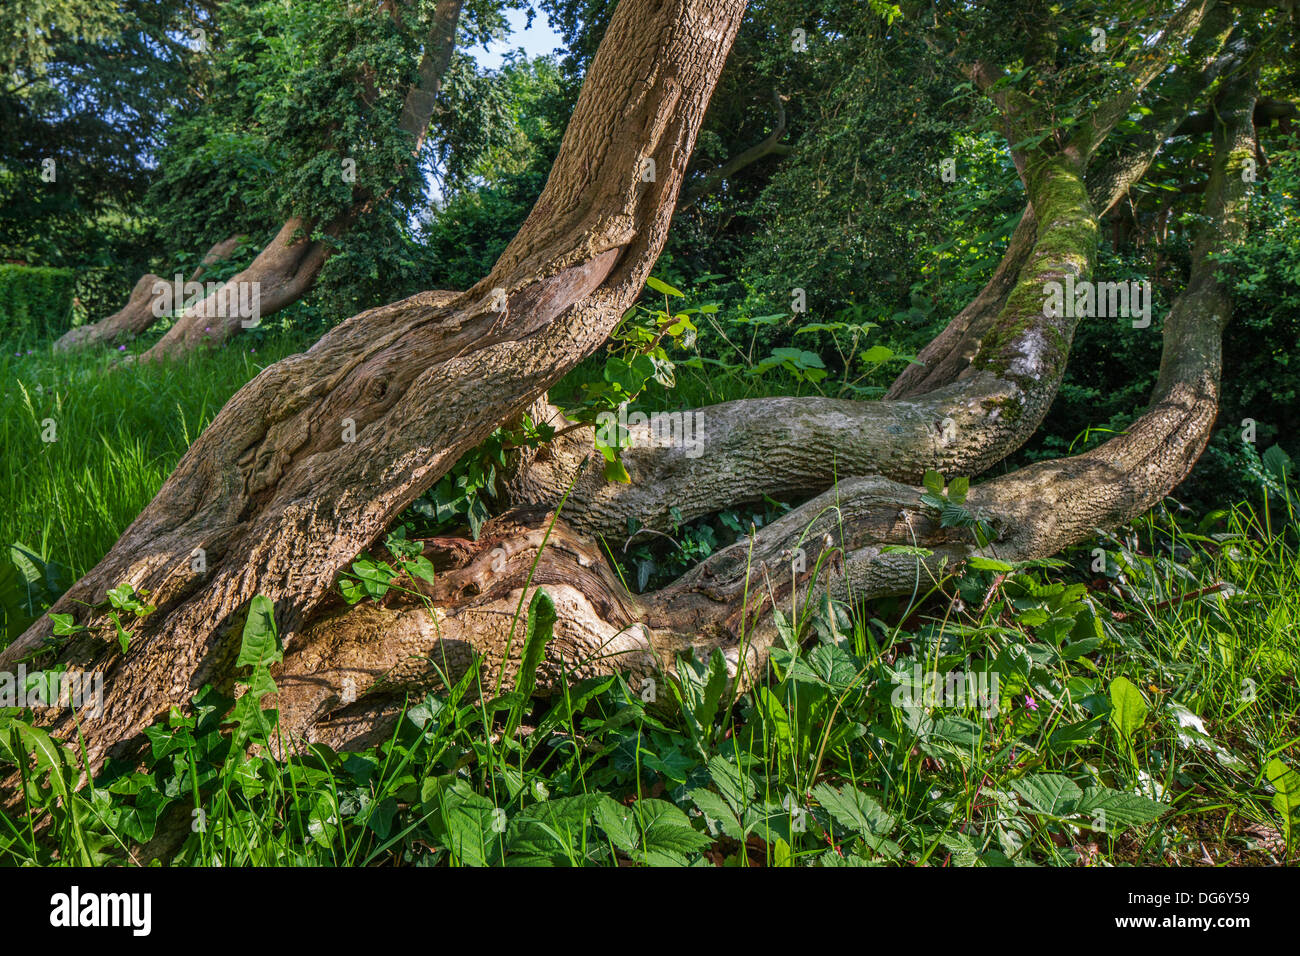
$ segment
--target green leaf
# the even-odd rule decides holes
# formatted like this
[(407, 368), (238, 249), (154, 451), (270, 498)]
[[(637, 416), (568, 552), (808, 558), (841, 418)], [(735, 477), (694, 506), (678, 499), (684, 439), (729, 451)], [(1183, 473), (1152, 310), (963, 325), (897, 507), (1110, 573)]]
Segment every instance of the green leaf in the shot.
[(944, 488), (944, 480), (942, 475), (938, 471), (932, 470), (927, 470), (923, 477), (922, 483), (924, 488), (931, 493), (937, 496), (941, 496)]
[(525, 635), (515, 690), (520, 699), (512, 708), (506, 727), (506, 737), (511, 737), (519, 725), (536, 683), (536, 672), (545, 654), (546, 644), (551, 640), (557, 615), (553, 600), (543, 588), (537, 588), (528, 608)]
[(1149, 708), (1145, 699), (1136, 686), (1125, 677), (1119, 676), (1112, 681), (1109, 688), (1109, 694), (1112, 706), (1109, 717), (1111, 724), (1124, 739), (1130, 740), (1145, 721)]
[(1037, 812), (1059, 817), (1073, 813), (1083, 793), (1079, 787), (1066, 776), (1059, 774), (1031, 774), (1013, 781), (1011, 787)]
[(1090, 787), (1085, 789), (1073, 812), (1095, 818), (1103, 813), (1104, 828), (1109, 831), (1121, 827), (1140, 825), (1152, 822), (1160, 817), (1167, 808), (1166, 804), (1138, 795), (1104, 787)]
[(878, 364), (886, 361), (894, 356), (893, 350), (883, 345), (876, 345), (860, 353), (860, 358), (864, 363), (873, 364)]
[(633, 810), (620, 804), (607, 795), (602, 793), (593, 808), (593, 814), (597, 824), (617, 847), (627, 853), (634, 851), (639, 841), (639, 827)]
[(651, 276), (646, 279), (646, 285), (653, 290), (662, 294), (680, 297), (685, 297), (683, 293), (654, 276)]
[(839, 823), (849, 829), (863, 835), (886, 836), (893, 830), (895, 823), (894, 818), (884, 810), (875, 799), (850, 785), (838, 790), (823, 782), (813, 788), (812, 795), (823, 808)]
[(683, 862), (684, 854), (701, 851), (713, 842), (710, 838), (691, 827), (689, 820), (679, 808), (670, 803), (656, 799), (640, 799), (633, 805), (641, 830), (645, 853), (645, 861), (651, 865)]
[(1284, 818), (1289, 820), (1291, 816), (1300, 806), (1300, 774), (1290, 768), (1279, 759), (1273, 758), (1265, 767), (1265, 778), (1275, 791), (1272, 798), (1272, 805)]
[(241, 645), (235, 666), (268, 666), (281, 660), (282, 656), (274, 615), (274, 604), (267, 596), (259, 594), (252, 599), (242, 634)]
[(1002, 573), (1010, 572), (1014, 570), (1014, 566), (1007, 562), (995, 559), (978, 556), (973, 556), (967, 559), (967, 566), (974, 570), (979, 570), (992, 571)]

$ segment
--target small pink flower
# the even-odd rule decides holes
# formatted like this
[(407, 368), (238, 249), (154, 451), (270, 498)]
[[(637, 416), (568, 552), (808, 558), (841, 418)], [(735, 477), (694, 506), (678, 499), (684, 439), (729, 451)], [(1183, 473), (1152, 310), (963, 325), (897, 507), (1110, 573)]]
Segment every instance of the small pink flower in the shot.
[(1027, 708), (1036, 712), (1038, 708), (1034, 699), (1029, 695), (1025, 695), (1025, 705)]
[(124, 345), (119, 345), (118, 347), (118, 351), (124, 351), (126, 350), (126, 346)]

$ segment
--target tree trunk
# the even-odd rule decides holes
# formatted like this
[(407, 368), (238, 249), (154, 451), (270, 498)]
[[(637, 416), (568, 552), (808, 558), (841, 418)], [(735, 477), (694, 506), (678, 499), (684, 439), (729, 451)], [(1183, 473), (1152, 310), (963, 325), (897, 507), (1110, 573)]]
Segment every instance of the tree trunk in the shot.
[[(328, 239), (338, 238), (375, 204), (372, 197), (358, 197), (357, 202), (342, 216), (323, 227), (324, 239), (311, 238), (319, 223), (300, 217), (291, 217), (251, 264), (212, 292), (185, 309), (161, 340), (143, 354), (142, 359), (178, 358), (203, 345), (219, 345), (240, 331), (300, 300), (311, 289), (333, 248)], [(417, 72), (418, 79), (407, 92), (397, 126), (413, 138), (412, 156), (417, 158), (425, 142), (442, 82), (451, 59), (463, 0), (440, 0)], [(108, 345), (146, 332), (159, 317), (154, 306), (161, 301), (152, 288), (161, 279), (151, 274), (139, 279), (124, 310), (99, 322), (69, 330), (54, 346), (59, 350), (94, 344)], [(249, 302), (255, 289), (259, 303), (256, 317), (229, 307), (231, 291), (241, 292)], [(204, 261), (220, 248), (232, 249), (238, 240), (230, 239), (213, 247)]]
[[(352, 317), (307, 351), (268, 368), (232, 398), (190, 449), (157, 495), (100, 563), (60, 599), (53, 611), (71, 614), (91, 631), (72, 640), (59, 657), (73, 667), (103, 670), (109, 686), (104, 717), (80, 727), (92, 763), (134, 746), (144, 727), (206, 683), (229, 680), (241, 617), (255, 593), (274, 600), (280, 632), (290, 646), (340, 568), (375, 539), (398, 514), (500, 423), (523, 412), (540, 394), (603, 342), (641, 290), (667, 233), (680, 184), (702, 117), (745, 9), (743, 0), (625, 0), (614, 14), (585, 83), (547, 184), (532, 212), (489, 276), (466, 293), (426, 293)], [(127, 654), (118, 653), (104, 600), (107, 590), (123, 583), (148, 592), (158, 610), (135, 627)], [(0, 655), (2, 667), (36, 650), (53, 628), (46, 615)], [(71, 718), (64, 714), (55, 730), (71, 731)]]
[[(622, 494), (643, 512), (690, 490), (678, 477), (685, 460), (630, 456), (634, 478), (653, 483), (609, 496), (546, 450), (520, 475), (521, 486), (544, 487), (546, 475), (578, 475), (578, 483), (554, 524), (546, 509), (518, 510), (492, 521), (479, 542), (440, 539), (426, 546), (442, 572), (420, 597), (343, 608), (326, 595), (339, 569), (373, 543), (400, 512), (497, 426), (518, 416), (607, 336), (639, 293), (665, 237), (699, 124), (743, 12), (744, 0), (626, 0), (617, 7), (589, 73), (550, 178), (532, 213), (487, 278), (466, 293), (430, 292), (353, 317), (305, 352), (268, 368), (229, 402), (111, 552), (54, 606), (91, 630), (69, 641), (58, 659), (73, 668), (106, 672), (105, 714), (74, 728), (93, 767), (111, 752), (131, 753), (146, 726), (208, 682), (230, 689), (240, 621), (255, 593), (271, 597), (287, 651), (278, 675), (284, 727), (297, 737), (339, 745), (363, 743), (396, 711), (402, 691), (437, 683), (436, 664), (452, 675), (473, 664), (510, 673), (522, 644), (518, 610), (539, 585), (550, 590), (560, 612), (539, 690), (562, 678), (625, 670), (638, 682), (670, 667), (678, 652), (722, 650), (741, 685), (755, 678), (779, 634), (772, 608), (797, 610), (825, 594), (838, 601), (904, 593), (977, 553), (1013, 561), (1044, 556), (1144, 511), (1183, 478), (1205, 445), (1217, 406), (1220, 334), (1231, 309), (1211, 255), (1242, 235), (1243, 159), (1252, 155), (1252, 91), (1230, 83), (1217, 102), (1214, 166), (1190, 282), (1166, 321), (1161, 375), (1150, 407), (1125, 434), (1082, 456), (1035, 465), (973, 487), (966, 507), (993, 527), (996, 539), (984, 550), (961, 528), (943, 528), (913, 486), (853, 470), (882, 449), (895, 449), (889, 466), (907, 474), (953, 451), (935, 426), (958, 419), (956, 443), (975, 461), (1027, 436), (1019, 418), (1037, 423), (1054, 392), (1076, 320), (1042, 313), (1043, 282), (1090, 273), (1097, 230), (1081, 157), (1046, 151), (1026, 156), (1025, 178), (1038, 221), (1034, 243), (965, 373), (917, 401), (819, 404), (808, 418), (773, 398), (760, 431), (739, 414), (706, 431), (715, 478), (683, 504), (700, 513), (730, 507), (753, 493), (752, 470), (794, 489), (851, 476), (652, 595), (627, 595), (587, 531), (607, 529)], [(148, 591), (158, 610), (134, 626), (127, 653), (119, 653), (103, 596), (122, 582)], [(846, 465), (809, 476), (807, 462), (782, 457), (785, 443), (819, 441), (824, 455), (841, 448)], [(52, 630), (46, 615), (0, 656), (3, 668), (39, 649)], [(55, 732), (74, 740), (73, 716), (50, 714)], [(348, 677), (363, 699), (340, 707)], [(924, 558), (890, 545), (927, 548)]]
[[(995, 528), (996, 539), (983, 548), (963, 529), (941, 527), (937, 515), (920, 501), (921, 489), (877, 477), (850, 478), (742, 541), (725, 548), (659, 592), (629, 595), (593, 539), (574, 530), (570, 499), (562, 517), (523, 509), (492, 520), (478, 542), (435, 538), (425, 548), (440, 572), (432, 587), (413, 581), (421, 600), (393, 591), (387, 602), (323, 609), (277, 673), (282, 726), (295, 739), (349, 748), (369, 745), (387, 732), (404, 694), (432, 689), (476, 666), (488, 688), (501, 672), (510, 680), (523, 644), (519, 613), (540, 586), (555, 600), (559, 620), (538, 677), (539, 692), (568, 680), (618, 672), (628, 675), (634, 689), (670, 670), (678, 654), (723, 651), (733, 678), (744, 686), (760, 674), (769, 650), (781, 640), (773, 608), (792, 620), (824, 594), (841, 603), (916, 591), (975, 554), (1013, 562), (1045, 557), (1143, 513), (1185, 477), (1207, 444), (1217, 409), (1223, 331), (1232, 305), (1211, 257), (1244, 237), (1246, 190), (1240, 172), (1254, 151), (1252, 82), (1243, 77), (1218, 97), (1214, 163), (1205, 209), (1207, 222), (1194, 249), (1191, 278), (1165, 321), (1161, 371), (1150, 406), (1125, 433), (1082, 455), (1037, 464), (971, 488), (966, 507)], [(929, 555), (888, 550), (893, 545), (927, 548)], [(732, 501), (720, 483), (714, 510)], [(343, 689), (350, 681), (359, 699), (344, 704)]]
[[(54, 343), (55, 349), (62, 350), (91, 345), (108, 345), (134, 337), (146, 331), (160, 316), (155, 311), (155, 303), (160, 301), (160, 294), (155, 288), (155, 284), (169, 285), (168, 281), (151, 273), (140, 278), (135, 285), (127, 303), (120, 311), (98, 322), (72, 328)], [(229, 257), (243, 240), (244, 236), (235, 236), (218, 243), (209, 249), (187, 281), (196, 282), (217, 262)]]

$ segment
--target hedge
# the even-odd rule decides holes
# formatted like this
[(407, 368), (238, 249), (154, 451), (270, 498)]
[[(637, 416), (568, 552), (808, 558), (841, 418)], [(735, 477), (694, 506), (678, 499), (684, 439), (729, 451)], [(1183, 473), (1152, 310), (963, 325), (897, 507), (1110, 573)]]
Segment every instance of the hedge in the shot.
[(59, 336), (71, 326), (75, 273), (69, 269), (0, 264), (0, 341), (29, 340)]

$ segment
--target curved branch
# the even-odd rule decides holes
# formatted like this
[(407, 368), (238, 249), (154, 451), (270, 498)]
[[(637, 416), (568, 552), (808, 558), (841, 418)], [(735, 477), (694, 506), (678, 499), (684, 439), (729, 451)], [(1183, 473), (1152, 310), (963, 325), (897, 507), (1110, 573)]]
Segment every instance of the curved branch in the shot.
[[(1191, 276), (1165, 324), (1161, 373), (1149, 407), (1123, 435), (1076, 457), (1039, 463), (972, 488), (965, 506), (997, 529), (997, 541), (981, 549), (961, 529), (944, 528), (920, 501), (921, 490), (877, 477), (849, 479), (746, 539), (722, 550), (666, 588), (646, 595), (627, 595), (591, 541), (548, 517), (515, 512), (491, 523), (481, 543), (443, 551), (454, 558), (433, 587), (422, 588), (433, 614), (414, 601), (333, 612), (313, 626), (280, 675), (280, 705), (287, 728), (299, 738), (347, 748), (370, 743), (397, 711), (392, 693), (436, 687), (441, 673), (455, 679), (477, 660), (487, 676), (517, 667), (519, 641), (510, 642), (520, 604), (540, 585), (555, 598), (559, 618), (537, 687), (543, 693), (563, 680), (619, 672), (630, 675), (632, 686), (672, 668), (677, 654), (721, 650), (738, 685), (754, 681), (779, 637), (772, 609), (782, 607), (788, 620), (824, 593), (841, 602), (905, 592), (978, 553), (1013, 561), (1041, 558), (1135, 517), (1163, 497), (1187, 474), (1209, 439), (1217, 408), (1221, 339), (1232, 305), (1216, 275), (1213, 254), (1244, 235), (1245, 187), (1238, 172), (1253, 151), (1252, 84), (1242, 82), (1221, 95), (1212, 184), (1205, 199), (1208, 222), (1196, 245)], [(363, 698), (339, 710), (344, 679), (351, 679)], [(928, 554), (892, 549), (892, 545), (921, 546)]]
[(772, 94), (777, 114), (777, 120), (773, 132), (763, 140), (707, 173), (701, 181), (685, 192), (678, 206), (679, 212), (691, 207), (700, 199), (712, 192), (742, 169), (769, 155), (785, 156), (792, 152), (792, 147), (780, 144), (786, 133), (787, 122), (783, 96), (774, 90)]

